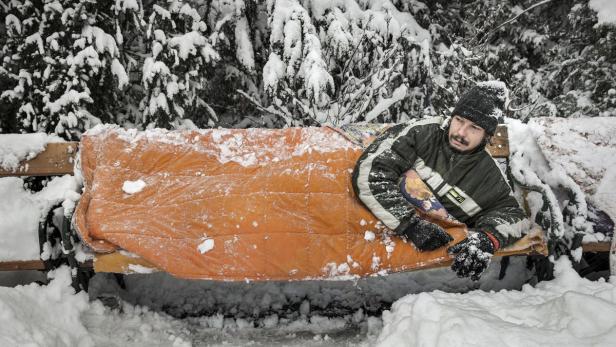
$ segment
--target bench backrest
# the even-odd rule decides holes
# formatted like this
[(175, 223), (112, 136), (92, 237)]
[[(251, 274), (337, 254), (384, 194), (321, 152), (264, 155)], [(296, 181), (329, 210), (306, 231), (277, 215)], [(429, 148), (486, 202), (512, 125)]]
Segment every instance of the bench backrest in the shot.
[(79, 142), (65, 142), (61, 143), (49, 143), (44, 151), (40, 153), (34, 158), (30, 160), (22, 162), (16, 171), (5, 170), (0, 167), (0, 177), (13, 176), (52, 176), (68, 174), (73, 174), (73, 169), (75, 157), (79, 146)]

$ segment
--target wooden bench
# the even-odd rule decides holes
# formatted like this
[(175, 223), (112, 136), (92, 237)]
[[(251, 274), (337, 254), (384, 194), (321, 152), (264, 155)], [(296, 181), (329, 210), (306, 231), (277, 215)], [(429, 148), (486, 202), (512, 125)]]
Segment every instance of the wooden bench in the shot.
[[(8, 171), (0, 168), (0, 177), (19, 176), (56, 176), (68, 174), (73, 175), (73, 166), (74, 160), (79, 144), (78, 142), (66, 142), (62, 143), (49, 143), (46, 147), (46, 149), (33, 159), (21, 163), (15, 171)], [(10, 261), (0, 262), (0, 271), (23, 270), (45, 270), (49, 268), (49, 264), (44, 261), (40, 260), (16, 261)], [(39, 230), (39, 242), (41, 246), (44, 241), (45, 225), (47, 221), (40, 223)]]
[[(79, 142), (65, 142), (63, 143), (51, 143), (47, 145), (46, 149), (35, 158), (21, 163), (17, 170), (13, 171), (0, 170), (0, 177), (13, 176), (53, 176), (69, 174), (73, 174), (75, 158)], [(74, 258), (69, 257), (72, 266), (84, 267), (88, 268), (94, 267), (95, 272), (112, 272), (131, 273), (128, 265), (132, 264), (153, 268), (150, 264), (139, 258), (132, 257), (121, 252), (110, 253), (112, 254), (97, 255), (94, 262), (76, 264)], [(508, 132), (506, 126), (500, 125), (487, 149), (495, 159), (508, 160), (509, 154)], [(0, 270), (44, 270), (49, 267), (43, 260), (33, 260), (31, 261), (18, 261), (0, 262)], [(610, 242), (600, 242), (582, 245), (584, 252), (608, 252), (610, 248)], [(62, 234), (63, 245), (65, 252), (70, 255), (73, 251), (70, 239), (70, 230), (64, 230)]]

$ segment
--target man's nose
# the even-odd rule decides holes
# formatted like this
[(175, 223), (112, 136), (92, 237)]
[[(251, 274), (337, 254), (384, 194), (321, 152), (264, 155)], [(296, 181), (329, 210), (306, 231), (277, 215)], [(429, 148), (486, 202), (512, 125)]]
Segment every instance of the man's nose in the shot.
[(465, 137), (467, 131), (467, 127), (463, 125), (461, 126), (457, 129), (457, 134), (462, 137)]

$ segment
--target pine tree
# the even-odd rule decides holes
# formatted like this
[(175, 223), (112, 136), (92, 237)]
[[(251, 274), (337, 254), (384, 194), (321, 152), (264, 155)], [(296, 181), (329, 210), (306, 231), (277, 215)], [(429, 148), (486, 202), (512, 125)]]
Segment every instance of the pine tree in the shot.
[(105, 110), (103, 100), (113, 99), (112, 94), (125, 85), (128, 80), (123, 67), (117, 60), (118, 50), (113, 37), (96, 26), (96, 2), (83, 1), (46, 1), (41, 9), (28, 2), (23, 4), (11, 3), (13, 29), (9, 31), (2, 68), (12, 79), (13, 88), (3, 91), (1, 98), (10, 103), (18, 106), (16, 117), (18, 129), (23, 132), (38, 132), (55, 133), (69, 139), (78, 139), (82, 131), (101, 121), (95, 114), (102, 116)]
[(288, 125), (325, 124), (339, 125), (364, 120), (399, 121), (419, 116), (428, 103), (422, 91), (428, 80), (428, 48), (430, 44), (429, 34), (417, 24), (411, 14), (397, 8), (390, 1), (374, 2), (346, 2), (342, 4), (317, 1), (300, 2), (289, 0), (279, 0), (274, 2), (269, 10), (271, 31), (269, 60), (263, 69), (263, 85), (268, 97), (266, 110), (285, 118)]
[(208, 71), (213, 69), (216, 63), (220, 58), (210, 43), (211, 38), (205, 36), (207, 26), (195, 9), (188, 4), (177, 1), (171, 1), (165, 9), (154, 3), (146, 34), (151, 56), (145, 59), (142, 71), (142, 80), (145, 96), (141, 103), (142, 117), (140, 123), (148, 127), (178, 128), (184, 126), (187, 113), (195, 113), (197, 109), (208, 113), (211, 126), (217, 119), (215, 113), (205, 100), (202, 92), (206, 87)]

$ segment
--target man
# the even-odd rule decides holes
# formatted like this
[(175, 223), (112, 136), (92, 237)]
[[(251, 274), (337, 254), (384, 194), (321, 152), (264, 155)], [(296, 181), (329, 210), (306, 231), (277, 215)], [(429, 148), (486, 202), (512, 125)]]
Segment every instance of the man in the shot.
[(451, 236), (439, 226), (418, 217), (414, 206), (401, 194), (400, 183), (407, 171), (414, 169), (451, 216), (473, 228), (466, 239), (447, 250), (456, 256), (451, 268), (460, 276), (478, 280), (488, 265), (495, 251), (517, 240), (528, 227), (529, 223), (512, 193), (507, 181), (485, 147), (495, 130), (509, 92), (502, 82), (491, 81), (478, 84), (462, 96), (449, 119), (433, 118), (395, 126), (389, 129), (372, 143), (360, 157), (353, 173), (353, 184), (356, 195), (386, 226), (402, 237), (408, 239), (421, 251), (436, 249), (452, 241)]

